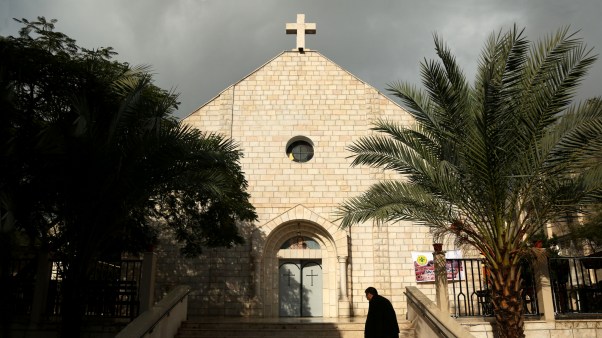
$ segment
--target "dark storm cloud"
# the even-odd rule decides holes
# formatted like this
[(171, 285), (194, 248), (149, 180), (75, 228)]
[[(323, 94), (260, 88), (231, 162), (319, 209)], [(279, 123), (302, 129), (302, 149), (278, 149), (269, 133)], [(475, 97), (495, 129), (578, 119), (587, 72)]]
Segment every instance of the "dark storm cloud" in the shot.
[[(7, 0), (0, 3), (0, 35), (15, 35), (19, 26), (11, 17), (34, 19), (38, 15), (58, 19), (57, 29), (76, 39), (79, 45), (89, 48), (112, 45), (119, 54), (118, 59), (135, 64), (149, 64), (154, 68), (158, 85), (167, 89), (172, 88), (181, 93), (181, 106), (177, 116), (184, 116), (282, 51), (295, 48), (295, 37), (285, 35), (285, 23), (295, 21), (297, 13), (305, 13), (307, 22), (317, 22), (317, 35), (307, 37), (307, 47), (318, 51), (383, 92), (388, 84), (397, 81), (419, 82), (419, 62), (434, 55), (432, 37), (435, 32), (444, 38), (453, 51), (469, 79), (473, 77), (479, 52), (488, 35), (502, 28), (510, 28), (515, 23), (520, 27), (526, 27), (526, 35), (533, 40), (569, 24), (592, 47), (602, 51), (602, 0), (555, 0), (515, 1), (471, 0), (440, 1), (278, 0), (127, 0)], [(580, 97), (600, 96), (602, 77), (602, 60), (594, 66), (580, 92)]]

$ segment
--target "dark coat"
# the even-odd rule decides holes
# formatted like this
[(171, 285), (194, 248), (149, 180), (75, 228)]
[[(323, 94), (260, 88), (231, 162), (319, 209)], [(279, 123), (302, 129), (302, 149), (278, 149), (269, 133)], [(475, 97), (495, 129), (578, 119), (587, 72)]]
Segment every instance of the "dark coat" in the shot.
[(365, 338), (390, 338), (394, 337), (397, 338), (400, 332), (394, 308), (389, 300), (379, 295), (375, 295), (369, 302), (369, 309), (365, 325)]

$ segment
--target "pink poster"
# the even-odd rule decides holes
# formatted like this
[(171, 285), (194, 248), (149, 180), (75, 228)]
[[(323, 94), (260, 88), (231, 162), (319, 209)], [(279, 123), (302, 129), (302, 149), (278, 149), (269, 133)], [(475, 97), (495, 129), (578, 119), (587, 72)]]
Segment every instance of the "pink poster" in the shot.
[[(434, 282), (435, 278), (433, 256), (433, 252), (412, 252), (412, 257), (414, 264), (415, 273), (417, 282)], [(457, 260), (452, 260), (455, 258), (461, 258), (461, 251), (457, 250), (446, 252), (447, 264), (446, 262), (447, 277), (449, 281), (453, 281), (462, 280), (463, 276), (463, 271), (461, 262)]]

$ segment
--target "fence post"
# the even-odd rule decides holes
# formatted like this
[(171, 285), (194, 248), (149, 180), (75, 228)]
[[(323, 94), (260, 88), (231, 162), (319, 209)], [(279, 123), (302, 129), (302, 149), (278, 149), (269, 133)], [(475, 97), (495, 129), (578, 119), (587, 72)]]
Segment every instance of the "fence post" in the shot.
[(143, 257), (141, 278), (140, 285), (140, 313), (143, 313), (148, 310), (152, 308), (154, 304), (154, 291), (156, 271), (156, 254), (153, 252), (145, 252)]
[(435, 279), (436, 293), (436, 302), (439, 309), (445, 313), (449, 313), (449, 293), (448, 288), (447, 273), (445, 253), (436, 243), (435, 246), (435, 251), (433, 252), (434, 264)]
[(536, 258), (533, 266), (536, 279), (536, 284), (537, 298), (539, 311), (545, 321), (554, 321), (555, 317), (551, 283), (550, 280), (550, 276), (548, 264), (548, 256), (542, 255)]

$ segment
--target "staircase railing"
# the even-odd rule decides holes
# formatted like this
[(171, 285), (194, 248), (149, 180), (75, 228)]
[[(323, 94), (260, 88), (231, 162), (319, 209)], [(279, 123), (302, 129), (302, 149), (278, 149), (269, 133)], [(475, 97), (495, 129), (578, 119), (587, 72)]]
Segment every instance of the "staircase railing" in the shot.
[(157, 337), (168, 338), (175, 336), (181, 323), (187, 318), (187, 303), (190, 290), (189, 286), (184, 285), (177, 287), (163, 298), (163, 299), (150, 309), (146, 311), (139, 316), (114, 337), (119, 338), (140, 338), (144, 337), (153, 338)]
[(443, 313), (436, 305), (416, 287), (406, 287), (406, 293), (408, 304), (407, 317), (413, 324), (415, 328), (416, 337), (435, 337), (458, 338), (476, 338), (469, 331), (457, 322), (447, 313)]

